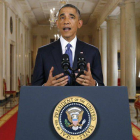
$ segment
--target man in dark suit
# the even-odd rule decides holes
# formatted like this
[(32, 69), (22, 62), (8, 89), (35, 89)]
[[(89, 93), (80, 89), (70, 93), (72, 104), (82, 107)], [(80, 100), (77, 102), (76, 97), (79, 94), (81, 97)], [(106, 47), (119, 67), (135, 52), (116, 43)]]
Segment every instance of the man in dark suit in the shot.
[(69, 85), (69, 80), (68, 76), (64, 74), (64, 71), (61, 66), (62, 56), (62, 54), (66, 54), (64, 53), (70, 54), (69, 57), (70, 57), (71, 65), (74, 68), (78, 67), (77, 66), (77, 58), (78, 54), (83, 53), (84, 56), (87, 63), (87, 67), (83, 75), (76, 79), (76, 84), (74, 85), (93, 86), (100, 86), (104, 85), (103, 83), (103, 79), (101, 66), (100, 55), (99, 50), (95, 47), (91, 45), (85, 43), (77, 39), (76, 33), (78, 28), (81, 28), (83, 23), (81, 19), (80, 12), (76, 7), (70, 4), (67, 4), (62, 7), (59, 11), (58, 18), (56, 22), (58, 28), (61, 34), (61, 35), (60, 39), (59, 39), (53, 43), (50, 44), (42, 47), (38, 49), (38, 53), (37, 55), (36, 62), (34, 70), (32, 85), (36, 85), (36, 86), (40, 85), (49, 86), (62, 86)]

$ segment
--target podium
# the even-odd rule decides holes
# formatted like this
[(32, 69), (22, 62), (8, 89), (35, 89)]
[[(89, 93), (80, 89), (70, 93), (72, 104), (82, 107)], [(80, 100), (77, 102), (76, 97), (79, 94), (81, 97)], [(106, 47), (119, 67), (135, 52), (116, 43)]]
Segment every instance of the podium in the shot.
[(132, 140), (132, 134), (130, 116), (128, 96), (126, 87), (83, 87), (85, 86), (77, 87), (46, 87), (38, 86), (34, 87), (33, 86), (29, 87), (21, 87), (20, 98), (18, 116), (16, 134), (16, 140), (64, 140), (56, 131), (53, 125), (53, 112), (58, 103), (64, 99), (68, 97), (74, 96), (78, 96), (84, 98), (90, 102), (95, 108), (97, 115), (97, 124), (95, 130), (87, 140)]

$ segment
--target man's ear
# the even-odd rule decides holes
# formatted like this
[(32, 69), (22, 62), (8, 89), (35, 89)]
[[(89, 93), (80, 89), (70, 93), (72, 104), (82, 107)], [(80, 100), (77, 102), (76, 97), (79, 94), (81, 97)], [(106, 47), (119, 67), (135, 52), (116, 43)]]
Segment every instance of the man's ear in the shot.
[(83, 24), (83, 21), (81, 20), (77, 21), (79, 22), (78, 25), (79, 30), (82, 26)]

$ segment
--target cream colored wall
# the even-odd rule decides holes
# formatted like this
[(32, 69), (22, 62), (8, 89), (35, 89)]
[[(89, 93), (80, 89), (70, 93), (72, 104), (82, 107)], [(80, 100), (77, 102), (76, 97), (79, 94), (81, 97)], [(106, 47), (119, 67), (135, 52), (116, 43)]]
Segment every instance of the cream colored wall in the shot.
[[(31, 63), (28, 62), (31, 62), (31, 56), (29, 57), (30, 53), (31, 55), (31, 50), (33, 50), (32, 45), (32, 41), (30, 40), (32, 37), (31, 26), (28, 19), (25, 14), (24, 15), (22, 9), (15, 0), (7, 0), (6, 2), (2, 1), (0, 1), (0, 13), (2, 13), (1, 21), (2, 25), (0, 28), (2, 28), (1, 32), (2, 31), (3, 33), (1, 37), (0, 35), (0, 40), (3, 40), (2, 45), (0, 45), (3, 55), (1, 55), (2, 59), (3, 60), (0, 59), (1, 62), (2, 60), (2, 63), (0, 63), (0, 68), (2, 68), (2, 70), (0, 73), (0, 87), (3, 87), (3, 78), (6, 79), (7, 89), (8, 90), (10, 90), (10, 44), (13, 45), (13, 56), (12, 54), (13, 60), (12, 67), (13, 71), (12, 76), (13, 74), (12, 83), (12, 90), (18, 90), (18, 85), (17, 81), (21, 73), (23, 81), (22, 82), (23, 85), (26, 85), (26, 75), (28, 74), (29, 77), (31, 77)], [(12, 17), (13, 21), (13, 32), (11, 35), (10, 28), (10, 17)], [(0, 100), (2, 100), (4, 99), (3, 92), (3, 88), (0, 88)]]
[(3, 92), (3, 75), (4, 67), (3, 69), (4, 63), (3, 62), (5, 61), (3, 61), (5, 50), (4, 51), (5, 41), (5, 7), (4, 3), (0, 1), (0, 20), (1, 18), (0, 23), (0, 100), (3, 100), (4, 99)]
[[(5, 62), (3, 62), (7, 65), (5, 65), (4, 74), (3, 76), (5, 77), (7, 85), (7, 89), (10, 89), (10, 44), (14, 45), (13, 46), (14, 54), (13, 53), (14, 58), (13, 71), (14, 72), (12, 78), (13, 76), (13, 85), (12, 89), (15, 90), (16, 86), (15, 82), (16, 78), (16, 70), (15, 72), (16, 64), (15, 66), (16, 62), (16, 57), (15, 59), (16, 53), (16, 45), (15, 41), (16, 43), (15, 37), (16, 39), (16, 31), (15, 33), (16, 29), (15, 23), (16, 19), (15, 21), (16, 16), (10, 9), (9, 7), (6, 7), (6, 22), (7, 20), (6, 24), (7, 22), (6, 27), (6, 37), (5, 52)], [(10, 17), (12, 17), (13, 21), (13, 32), (11, 35), (10, 30)]]

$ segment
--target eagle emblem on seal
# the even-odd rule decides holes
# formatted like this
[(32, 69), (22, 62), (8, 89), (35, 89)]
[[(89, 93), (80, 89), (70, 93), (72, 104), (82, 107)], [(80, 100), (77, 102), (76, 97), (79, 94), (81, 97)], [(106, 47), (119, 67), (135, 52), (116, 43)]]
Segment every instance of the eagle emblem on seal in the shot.
[[(81, 129), (83, 128), (81, 127), (85, 124), (86, 120), (85, 119), (82, 121), (84, 111), (80, 108), (78, 107), (72, 107), (66, 110), (67, 118), (66, 120), (65, 118), (65, 123), (66, 127), (69, 127), (76, 131), (76, 130)], [(80, 125), (81, 120), (82, 122)]]

